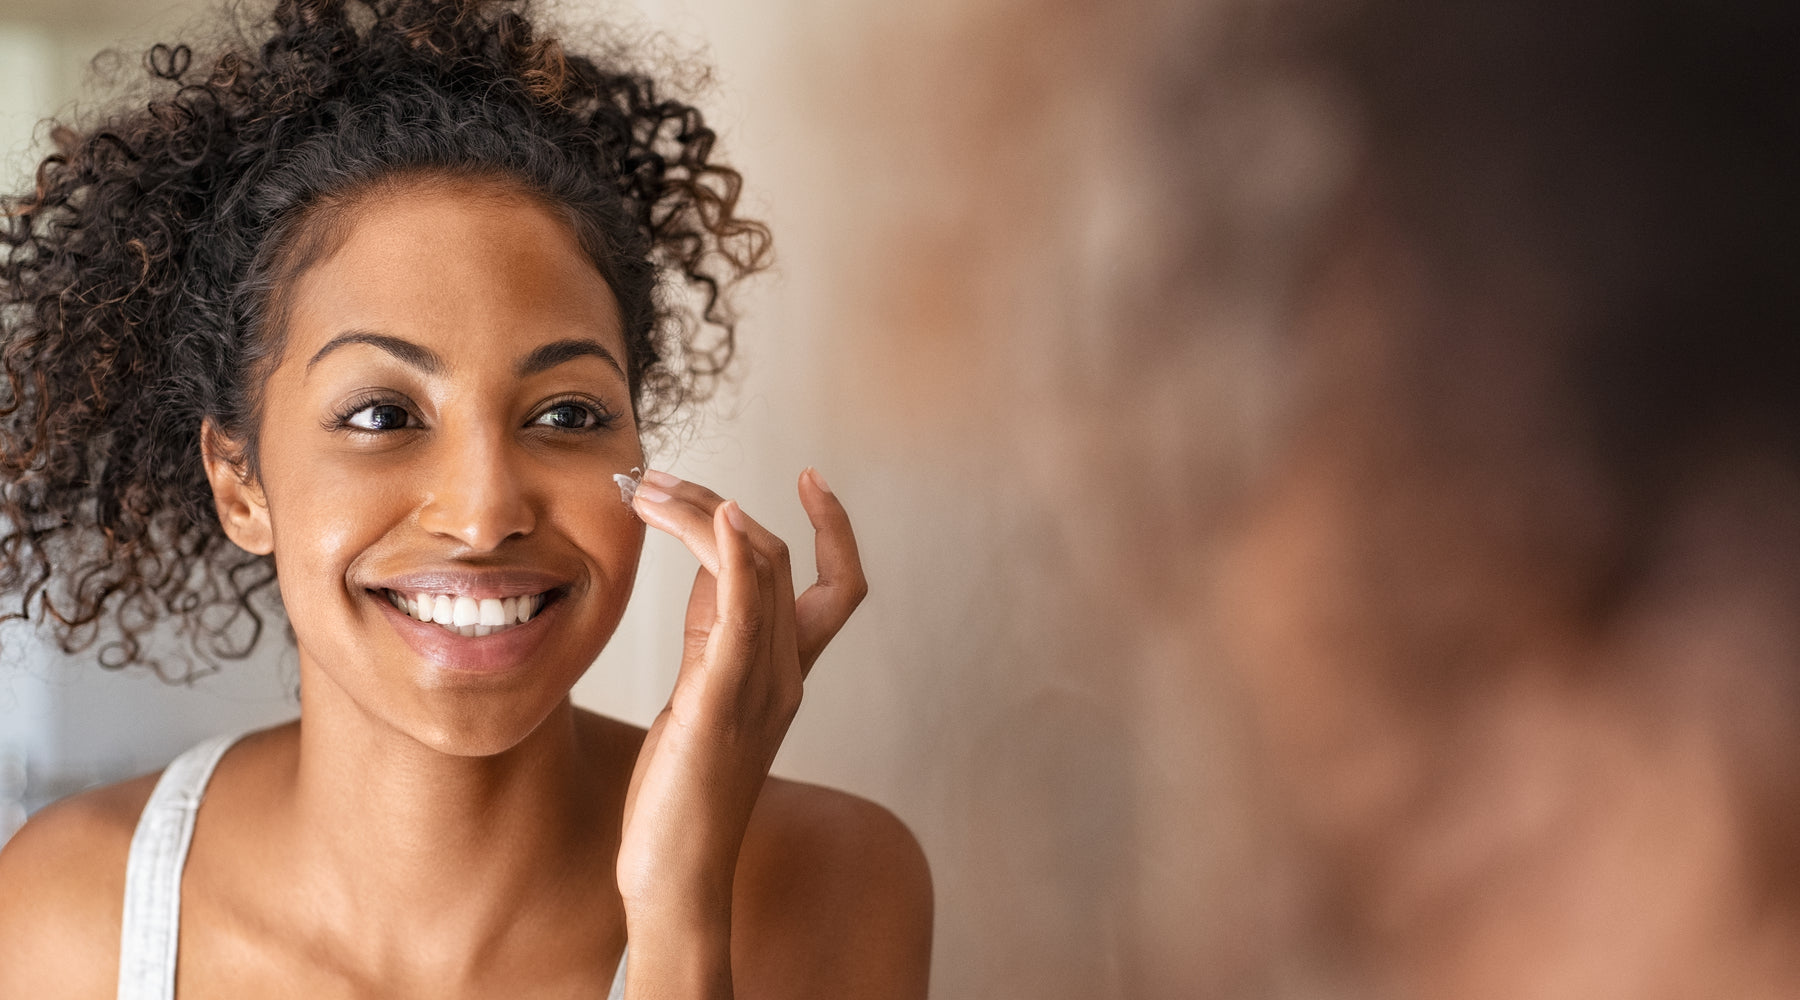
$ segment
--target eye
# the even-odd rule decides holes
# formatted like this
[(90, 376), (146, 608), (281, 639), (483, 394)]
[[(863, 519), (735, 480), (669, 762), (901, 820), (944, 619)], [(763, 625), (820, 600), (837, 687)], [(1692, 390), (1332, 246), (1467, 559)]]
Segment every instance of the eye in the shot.
[(385, 431), (407, 428), (412, 417), (404, 407), (391, 403), (378, 403), (363, 407), (346, 416), (343, 421), (345, 426), (366, 431)]
[(584, 403), (572, 401), (564, 401), (551, 406), (531, 422), (535, 426), (541, 426), (564, 430), (586, 430), (599, 428), (607, 423), (607, 419), (592, 406)]

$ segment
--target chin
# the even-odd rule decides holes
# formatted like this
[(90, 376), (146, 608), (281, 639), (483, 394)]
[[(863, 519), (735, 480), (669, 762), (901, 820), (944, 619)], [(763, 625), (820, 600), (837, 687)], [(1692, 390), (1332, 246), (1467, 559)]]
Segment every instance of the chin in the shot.
[(559, 697), (534, 699), (456, 698), (454, 704), (439, 706), (425, 719), (408, 720), (397, 726), (422, 745), (445, 755), (470, 758), (499, 756), (514, 749), (531, 737), (567, 702), (566, 690)]
[(587, 666), (568, 657), (539, 662), (540, 670), (448, 675), (409, 656), (363, 659), (360, 670), (344, 673), (326, 667), (302, 645), (302, 719), (360, 742), (352, 733), (373, 723), (375, 729), (400, 734), (431, 750), (460, 758), (492, 757), (512, 751), (561, 714), (569, 704), (569, 692)]

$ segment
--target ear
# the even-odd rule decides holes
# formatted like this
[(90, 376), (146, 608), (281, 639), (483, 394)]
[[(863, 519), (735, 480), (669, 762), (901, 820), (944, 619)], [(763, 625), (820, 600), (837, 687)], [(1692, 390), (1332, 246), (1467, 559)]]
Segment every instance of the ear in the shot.
[(266, 501), (259, 484), (253, 481), (243, 463), (241, 448), (224, 434), (209, 417), (202, 422), (201, 441), (202, 457), (215, 501), (218, 517), (228, 538), (245, 551), (259, 555), (267, 555), (273, 552), (272, 532)]

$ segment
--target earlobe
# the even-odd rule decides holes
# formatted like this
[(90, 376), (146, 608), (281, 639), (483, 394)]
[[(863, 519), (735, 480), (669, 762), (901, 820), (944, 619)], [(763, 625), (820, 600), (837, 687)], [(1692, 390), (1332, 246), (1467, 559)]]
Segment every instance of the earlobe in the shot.
[(252, 480), (243, 462), (241, 449), (223, 433), (211, 419), (202, 422), (201, 435), (202, 457), (214, 498), (217, 514), (228, 538), (245, 551), (258, 555), (267, 555), (273, 552), (272, 532), (265, 498), (259, 484)]

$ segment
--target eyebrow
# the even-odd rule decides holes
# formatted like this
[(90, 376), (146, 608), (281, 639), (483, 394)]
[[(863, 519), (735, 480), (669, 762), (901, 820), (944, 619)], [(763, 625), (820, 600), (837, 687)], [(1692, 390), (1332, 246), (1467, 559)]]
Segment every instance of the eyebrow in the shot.
[(429, 349), (398, 337), (368, 331), (354, 330), (339, 335), (322, 346), (306, 364), (309, 371), (326, 356), (339, 348), (353, 344), (366, 344), (382, 350), (427, 374), (436, 374), (444, 369), (443, 359)]
[[(320, 348), (306, 364), (309, 371), (322, 359), (337, 349), (353, 344), (364, 344), (378, 348), (426, 374), (438, 374), (446, 365), (441, 357), (429, 349), (395, 336), (362, 330), (352, 330), (336, 336)], [(598, 357), (625, 379), (626, 373), (614, 354), (600, 343), (591, 339), (569, 338), (538, 347), (517, 364), (516, 373), (520, 378), (535, 375), (581, 357)]]
[(518, 363), (516, 373), (521, 378), (541, 373), (564, 363), (583, 357), (597, 357), (616, 371), (624, 379), (626, 373), (616, 357), (605, 346), (591, 339), (572, 338), (555, 341), (537, 348)]

